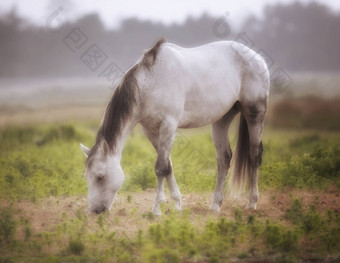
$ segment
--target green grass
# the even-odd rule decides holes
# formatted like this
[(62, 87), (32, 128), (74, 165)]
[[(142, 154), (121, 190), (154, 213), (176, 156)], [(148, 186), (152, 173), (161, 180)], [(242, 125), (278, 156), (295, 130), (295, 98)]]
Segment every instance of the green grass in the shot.
[[(0, 262), (183, 262), (227, 262), (232, 259), (245, 260), (252, 258), (274, 261), (290, 262), (323, 259), (330, 256), (336, 257), (340, 249), (340, 215), (332, 210), (320, 214), (314, 207), (305, 207), (302, 200), (292, 200), (291, 206), (281, 220), (273, 220), (257, 214), (244, 215), (241, 211), (235, 208), (233, 221), (222, 217), (217, 220), (210, 220), (204, 225), (197, 226), (190, 217), (192, 211), (185, 211), (181, 214), (167, 213), (162, 219), (146, 214), (149, 225), (131, 236), (106, 230), (105, 215), (98, 216), (95, 226), (89, 224), (88, 215), (78, 210), (74, 218), (65, 217), (64, 222), (45, 232), (32, 232), (31, 222), (23, 214), (19, 219), (14, 210), (3, 205), (0, 212)], [(61, 124), (3, 128), (0, 132), (0, 199), (7, 203), (17, 204), (21, 199), (33, 202), (49, 197), (87, 195), (87, 183), (83, 175), (85, 158), (79, 148), (79, 141), (89, 146), (94, 142), (95, 130), (92, 124)], [(269, 128), (265, 129), (263, 165), (260, 170), (260, 192), (268, 189), (280, 192), (295, 189), (326, 191), (331, 186), (340, 191), (340, 137), (337, 133), (288, 131), (277, 130)], [(172, 154), (174, 169), (179, 186), (183, 193), (200, 193), (213, 191), (217, 172), (215, 154), (208, 128), (195, 131), (180, 131), (176, 139)], [(123, 153), (122, 166), (127, 178), (121, 191), (128, 193), (127, 202), (132, 202), (134, 192), (157, 187), (153, 168), (157, 155), (138, 127), (128, 139)], [(231, 134), (233, 147), (235, 143), (235, 133)]]
[(78, 141), (86, 139), (87, 134), (77, 130), (71, 125), (61, 125), (63, 126), (45, 127), (9, 128), (2, 131), (0, 136), (1, 140), (0, 167), (0, 187), (1, 197), (13, 200), (24, 199), (22, 198), (33, 200), (49, 196), (72, 195), (85, 193), (86, 187), (85, 181), (82, 176), (83, 166), (83, 158), (79, 152), (79, 145)]
[[(338, 135), (329, 134), (317, 135), (313, 133), (312, 134), (300, 135), (290, 139), (281, 138), (281, 142), (270, 139), (264, 145), (264, 162), (260, 171), (260, 185), (264, 188), (269, 187), (273, 187), (284, 190), (288, 188), (313, 189), (317, 189), (326, 190), (332, 183), (340, 188), (340, 143)], [(286, 137), (288, 135), (281, 135)]]
[[(50, 196), (63, 196), (85, 194), (87, 190), (84, 176), (84, 157), (79, 148), (79, 141), (89, 145), (94, 141), (95, 130), (83, 125), (66, 124), (68, 125), (56, 125), (18, 128), (12, 127), (0, 131), (0, 197), (12, 200), (28, 199), (33, 200)], [(264, 136), (264, 160), (260, 172), (260, 188), (274, 188), (281, 189), (290, 188), (327, 189), (330, 184), (340, 185), (340, 148), (339, 137), (320, 134), (291, 135), (269, 129)], [(205, 129), (195, 133), (179, 132), (172, 153), (172, 159), (177, 180), (182, 192), (196, 192), (213, 191), (216, 175), (216, 168), (215, 151), (212, 144), (209, 131)], [(137, 127), (129, 138), (123, 153), (122, 166), (126, 174), (127, 179), (122, 190), (127, 191), (145, 190), (156, 186), (156, 179), (154, 173), (154, 166), (156, 154), (151, 145)]]

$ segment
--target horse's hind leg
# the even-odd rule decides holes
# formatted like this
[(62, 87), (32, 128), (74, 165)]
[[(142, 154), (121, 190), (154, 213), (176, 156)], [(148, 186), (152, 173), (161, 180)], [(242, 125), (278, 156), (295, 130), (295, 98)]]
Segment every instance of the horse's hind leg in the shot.
[(254, 102), (243, 103), (242, 107), (242, 113), (246, 118), (249, 134), (249, 142), (250, 146), (249, 151), (250, 164), (249, 179), (249, 201), (247, 207), (251, 209), (256, 209), (256, 205), (258, 200), (259, 195), (258, 186), (258, 170), (261, 164), (262, 160), (262, 155), (263, 149), (262, 142), (262, 138), (264, 122), (267, 106), (267, 98), (261, 98)]
[(230, 162), (232, 157), (232, 153), (229, 142), (228, 135), (228, 130), (231, 123), (237, 113), (239, 112), (235, 105), (223, 118), (216, 122), (212, 124), (211, 128), (212, 132), (212, 137), (214, 145), (216, 149), (217, 160), (218, 168), (218, 174), (213, 199), (210, 208), (211, 209), (218, 212), (221, 206), (224, 196), (224, 192), (226, 180), (227, 173), (230, 166)]

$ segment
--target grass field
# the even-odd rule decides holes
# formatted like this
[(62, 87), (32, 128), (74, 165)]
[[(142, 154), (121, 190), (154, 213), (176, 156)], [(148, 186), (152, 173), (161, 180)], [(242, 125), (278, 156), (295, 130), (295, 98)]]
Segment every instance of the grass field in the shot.
[[(172, 155), (175, 174), (183, 197), (183, 211), (177, 214), (170, 199), (162, 206), (163, 217), (155, 217), (151, 211), (156, 192), (156, 177), (153, 169), (157, 154), (137, 126), (128, 139), (123, 153), (122, 164), (126, 179), (110, 213), (103, 214), (99, 216), (88, 213), (87, 194), (87, 182), (83, 175), (85, 158), (79, 147), (79, 141), (88, 146), (92, 145), (103, 109), (111, 91), (105, 86), (88, 85), (76, 87), (70, 86), (52, 86), (31, 91), (23, 85), (18, 87), (22, 92), (3, 86), (1, 90), (0, 113), (0, 262), (185, 262), (189, 263), (218, 262), (340, 262), (340, 172), (339, 75), (300, 74), (295, 76), (293, 84), (281, 94), (271, 94), (263, 141), (264, 147), (263, 162), (259, 176), (260, 198), (257, 211), (245, 210), (247, 199), (245, 194), (236, 200), (227, 196), (219, 214), (214, 213), (209, 210), (217, 172), (215, 153), (208, 128), (178, 131)], [(231, 142), (235, 147), (237, 123), (232, 127)]]
[[(122, 166), (126, 175), (126, 180), (111, 212), (98, 216), (87, 213), (87, 182), (83, 175), (85, 158), (79, 148), (79, 141), (90, 146), (93, 142), (98, 123), (80, 122), (78, 123), (42, 124), (2, 127), (0, 133), (0, 262), (239, 262), (303, 262), (334, 261), (339, 260), (340, 250), (340, 134), (333, 132), (292, 129), (278, 129), (267, 125), (264, 137), (264, 151), (263, 164), (260, 171), (260, 200), (256, 211), (245, 211), (246, 199), (244, 195), (238, 200), (227, 197), (219, 214), (215, 214), (208, 209), (211, 199), (217, 173), (215, 155), (208, 128), (178, 132), (172, 154), (175, 174), (183, 197), (183, 212), (176, 213), (170, 201), (163, 204), (163, 217), (156, 217), (150, 212), (155, 194), (156, 180), (153, 169), (156, 155), (150, 143), (146, 140), (139, 127), (134, 130), (128, 140), (123, 153)], [(231, 141), (234, 146), (236, 139), (233, 131)]]

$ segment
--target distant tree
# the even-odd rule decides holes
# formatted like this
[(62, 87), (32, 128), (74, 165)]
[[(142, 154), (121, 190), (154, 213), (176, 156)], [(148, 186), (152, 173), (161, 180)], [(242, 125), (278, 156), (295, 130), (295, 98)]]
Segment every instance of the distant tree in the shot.
[[(63, 38), (72, 28), (79, 28), (85, 33), (89, 40), (87, 47), (92, 44), (96, 44), (106, 53), (110, 60), (116, 63), (124, 70), (131, 66), (146, 48), (150, 47), (159, 37), (164, 37), (169, 41), (185, 46), (193, 46), (216, 40), (234, 39), (237, 32), (221, 38), (214, 34), (214, 27), (219, 18), (204, 14), (199, 18), (188, 17), (184, 23), (167, 25), (134, 18), (124, 19), (118, 29), (110, 29), (106, 28), (97, 14), (87, 14), (75, 21), (64, 23), (63, 34), (53, 34), (44, 28), (32, 25), (18, 16), (17, 11), (13, 8), (10, 12), (0, 14), (0, 77), (50, 77), (89, 76), (89, 70), (80, 59), (84, 49), (75, 54), (63, 43)], [(340, 71), (340, 14), (332, 11), (325, 5), (313, 2), (306, 4), (296, 2), (288, 4), (278, 4), (266, 6), (262, 18), (252, 15), (244, 22), (241, 32), (246, 32), (255, 43), (255, 49), (262, 49), (279, 65), (288, 70), (297, 71)], [(72, 5), (72, 1), (64, 0), (65, 4)], [(98, 75), (94, 72), (92, 76)]]
[(332, 12), (329, 8), (324, 5), (314, 2), (303, 4), (299, 2), (284, 5), (280, 4), (267, 6), (264, 10), (264, 17), (260, 19), (253, 16), (249, 17), (245, 22), (242, 30), (246, 32), (255, 40), (257, 46), (265, 50), (278, 63), (291, 70), (308, 71), (340, 71), (340, 17), (339, 13)]
[(7, 13), (3, 14), (0, 18), (0, 60), (2, 65), (0, 67), (0, 76), (5, 76), (13, 72), (16, 68), (17, 64), (23, 55), (20, 51), (20, 48), (19, 48), (22, 37), (21, 33), (21, 29), (23, 25), (23, 20), (18, 16), (15, 8)]

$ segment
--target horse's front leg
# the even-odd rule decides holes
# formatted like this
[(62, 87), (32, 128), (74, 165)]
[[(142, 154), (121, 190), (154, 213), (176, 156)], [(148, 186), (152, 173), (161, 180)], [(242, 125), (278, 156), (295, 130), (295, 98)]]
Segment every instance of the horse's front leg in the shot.
[[(158, 179), (158, 182), (162, 181), (166, 177), (171, 197), (175, 202), (175, 206), (177, 210), (181, 210), (181, 195), (173, 172), (172, 165), (170, 158), (170, 154), (174, 141), (176, 131), (177, 127), (177, 122), (171, 119), (167, 119), (162, 122), (159, 131), (159, 140), (157, 150), (158, 155), (155, 167), (155, 171)], [(153, 210), (155, 214), (160, 214), (159, 204), (155, 203), (154, 210)]]
[[(177, 184), (173, 170), (171, 167), (172, 172), (166, 177), (171, 198), (173, 199), (175, 203), (175, 207), (177, 211), (180, 211), (181, 209), (181, 195)], [(172, 165), (171, 161), (170, 159), (170, 164), (172, 168)]]
[[(152, 211), (155, 215), (162, 215), (160, 207), (161, 203), (166, 201), (164, 190), (164, 176), (157, 176), (157, 192)], [(157, 153), (158, 153), (159, 138), (159, 131), (151, 131), (145, 127), (143, 125), (143, 131), (154, 147)]]
[(152, 210), (153, 213), (158, 216), (162, 215), (161, 211), (160, 206), (161, 203), (166, 201), (164, 190), (164, 177), (162, 176), (157, 176), (157, 192), (155, 200), (153, 209)]

